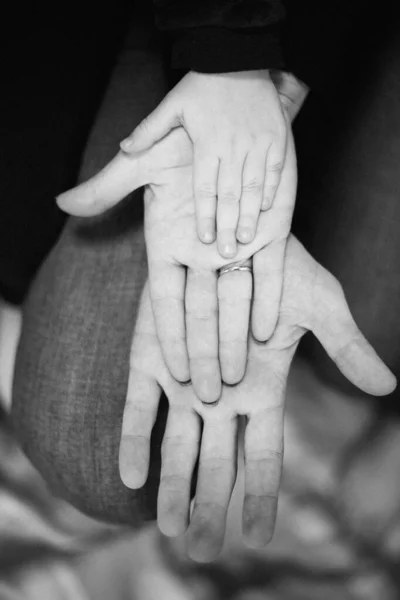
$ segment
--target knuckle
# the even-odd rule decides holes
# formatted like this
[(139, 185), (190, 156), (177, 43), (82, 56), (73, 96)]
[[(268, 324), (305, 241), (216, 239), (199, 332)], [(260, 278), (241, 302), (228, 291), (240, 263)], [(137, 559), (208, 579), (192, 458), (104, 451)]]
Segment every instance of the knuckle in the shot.
[(140, 124), (140, 128), (144, 133), (148, 133), (150, 129), (150, 122), (149, 117), (145, 117), (141, 122)]
[(255, 177), (245, 182), (243, 186), (243, 191), (248, 192), (253, 192), (257, 193), (262, 191), (263, 186), (263, 182), (258, 178)]
[(205, 182), (205, 183), (198, 184), (195, 188), (195, 195), (199, 198), (214, 198), (216, 195), (216, 188), (213, 184)]
[(240, 198), (240, 193), (238, 190), (230, 189), (225, 189), (218, 195), (218, 199), (223, 202), (229, 204), (236, 204), (239, 202)]
[(278, 173), (282, 170), (283, 166), (283, 161), (282, 161), (275, 160), (270, 163), (267, 164), (267, 171), (273, 173)]

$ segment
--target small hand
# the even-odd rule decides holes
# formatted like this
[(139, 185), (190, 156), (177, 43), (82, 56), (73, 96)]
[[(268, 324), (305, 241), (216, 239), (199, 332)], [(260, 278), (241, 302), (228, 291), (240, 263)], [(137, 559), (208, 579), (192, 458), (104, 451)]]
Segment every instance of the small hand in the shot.
[(311, 330), (346, 377), (363, 391), (376, 395), (390, 394), (396, 384), (395, 378), (378, 357), (354, 323), (341, 288), (336, 279), (314, 261), (297, 240), (291, 235), (286, 253), (284, 287), (279, 321), (273, 336), (267, 344), (258, 345), (252, 338), (249, 345), (248, 369), (242, 382), (234, 387), (224, 387), (219, 405), (207, 409), (198, 401), (191, 387), (183, 387), (171, 376), (162, 356), (151, 309), (148, 288), (144, 291), (132, 345), (126, 406), (123, 419), (120, 452), (120, 474), (126, 486), (136, 489), (142, 486), (146, 480), (149, 467), (151, 432), (156, 418), (161, 389), (165, 390), (170, 406), (162, 450), (162, 469), (158, 500), (158, 521), (160, 529), (167, 535), (175, 536), (184, 532), (189, 525), (190, 489), (196, 460), (199, 454), (199, 467), (194, 509), (190, 519), (188, 534), (189, 553), (195, 560), (212, 560), (218, 555), (223, 543), (227, 511), (236, 475), (237, 445), (237, 420), (239, 415), (246, 415), (248, 419), (245, 434), (245, 495), (243, 513), (243, 531), (246, 542), (253, 547), (261, 547), (271, 539), (275, 521), (283, 455), (283, 418), (286, 381), (291, 361), (300, 339), (307, 330)]
[[(219, 255), (215, 245), (203, 245), (196, 236), (195, 209), (192, 193), (191, 143), (183, 129), (177, 129), (137, 160), (119, 155), (95, 177), (59, 198), (60, 206), (70, 212), (81, 215), (99, 213), (125, 195), (134, 182), (146, 180), (153, 181), (146, 193), (145, 227), (149, 269), (150, 289), (158, 333), (165, 358), (174, 377), (181, 382), (191, 379), (200, 398), (206, 402), (215, 402), (221, 394), (221, 375), (218, 358), (221, 362), (222, 376), (226, 383), (234, 384), (241, 380), (245, 370), (247, 351), (247, 337), (252, 289), (251, 280), (245, 273), (224, 275), (217, 281), (217, 270), (230, 262)], [(289, 234), (296, 189), (296, 167), (293, 141), (290, 133), (282, 178), (273, 207), (261, 215), (258, 236), (250, 243), (239, 247), (237, 260), (247, 260), (253, 256), (254, 296), (252, 311), (253, 332), (258, 340), (267, 340), (272, 333), (277, 320), (283, 279), (283, 265), (287, 238)], [(237, 324), (236, 338), (229, 337), (223, 323), (232, 318)], [(165, 168), (156, 168), (162, 163)]]
[(148, 149), (164, 137), (174, 128), (183, 126), (194, 145), (193, 189), (196, 207), (197, 233), (204, 243), (214, 242), (216, 226), (219, 253), (224, 257), (232, 259), (237, 253), (236, 237), (241, 243), (249, 243), (255, 238), (260, 210), (271, 208), (279, 183), (286, 153), (287, 123), (277, 92), (268, 70), (221, 74), (206, 74), (191, 72), (186, 75), (151, 114), (120, 144), (123, 151), (129, 153), (137, 153)]

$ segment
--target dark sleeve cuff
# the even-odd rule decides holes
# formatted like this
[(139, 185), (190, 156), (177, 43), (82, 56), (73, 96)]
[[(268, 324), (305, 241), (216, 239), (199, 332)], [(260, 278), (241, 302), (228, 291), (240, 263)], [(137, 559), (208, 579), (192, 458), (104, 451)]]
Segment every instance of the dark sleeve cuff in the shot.
[(264, 69), (284, 69), (284, 62), (281, 48), (279, 31), (277, 27), (265, 29), (235, 30), (217, 27), (202, 27), (187, 30), (174, 41), (172, 56), (172, 68), (177, 69), (184, 69), (207, 73), (236, 72), (240, 71)]

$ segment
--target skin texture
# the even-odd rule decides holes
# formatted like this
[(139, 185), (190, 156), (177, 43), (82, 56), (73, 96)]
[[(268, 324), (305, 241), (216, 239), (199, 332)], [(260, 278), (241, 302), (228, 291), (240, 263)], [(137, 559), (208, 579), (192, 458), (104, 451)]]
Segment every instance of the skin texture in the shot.
[[(250, 275), (246, 273), (225, 274), (217, 283), (216, 270), (230, 262), (219, 257), (215, 244), (210, 249), (198, 243), (190, 214), (195, 214), (191, 193), (194, 153), (193, 144), (180, 127), (137, 157), (119, 153), (97, 176), (58, 197), (59, 206), (68, 213), (80, 216), (89, 216), (102, 213), (116, 204), (137, 188), (148, 183), (151, 191), (147, 195), (147, 243), (153, 308), (156, 304), (156, 323), (165, 359), (175, 378), (181, 381), (193, 380), (195, 389), (202, 401), (215, 402), (221, 394), (221, 380), (231, 384), (237, 383), (244, 375), (247, 352), (247, 332), (252, 294), (252, 331), (258, 340), (268, 340), (276, 325), (282, 288), (284, 254), (295, 200), (296, 180), (296, 166), (292, 139), (290, 131), (288, 149), (280, 188), (273, 208), (260, 218), (258, 237), (248, 247), (240, 246), (238, 258), (245, 261), (253, 255), (253, 289)], [(289, 120), (293, 120), (306, 98), (307, 90), (298, 80), (289, 74), (275, 72), (273, 78)], [(227, 329), (227, 322), (237, 322), (237, 330), (233, 340)], [(184, 304), (185, 297), (191, 307), (191, 313), (185, 315)], [(165, 323), (175, 323), (175, 329), (165, 329)], [(188, 267), (186, 279), (184, 267)]]
[[(215, 245), (204, 245), (197, 239), (195, 227), (195, 207), (192, 194), (192, 144), (183, 129), (177, 129), (137, 160), (121, 153), (94, 178), (59, 197), (58, 202), (61, 208), (72, 214), (83, 216), (98, 214), (113, 206), (139, 185), (150, 181), (145, 197), (145, 225), (149, 272), (150, 289), (157, 329), (165, 359), (174, 377), (182, 382), (192, 379), (197, 395), (205, 402), (215, 402), (221, 395), (221, 367), (223, 380), (231, 385), (240, 381), (245, 371), (247, 351), (247, 335), (252, 294), (252, 284), (250, 273), (238, 272), (225, 275), (218, 280), (216, 271), (231, 262), (221, 257)], [(253, 332), (258, 339), (268, 339), (275, 329), (281, 295), (286, 241), (289, 234), (296, 189), (296, 167), (293, 141), (290, 135), (287, 154), (281, 181), (273, 207), (261, 214), (258, 234), (253, 242), (240, 246), (237, 259), (243, 262), (253, 256), (254, 296), (251, 307)], [(237, 322), (237, 329), (234, 336), (226, 329), (229, 321)]]
[[(163, 442), (161, 479), (158, 500), (158, 524), (164, 534), (175, 537), (188, 529), (188, 552), (197, 561), (212, 561), (219, 553), (223, 543), (227, 511), (236, 475), (238, 422), (239, 416), (245, 416), (247, 421), (244, 440), (245, 460), (245, 493), (243, 509), (243, 532), (246, 543), (253, 547), (262, 547), (271, 540), (274, 527), (283, 456), (283, 422), (286, 381), (292, 359), (299, 341), (306, 331), (312, 331), (343, 374), (356, 386), (367, 393), (378, 395), (390, 393), (396, 387), (396, 380), (360, 332), (352, 318), (340, 285), (334, 277), (316, 263), (296, 239), (291, 236), (286, 254), (284, 288), (279, 320), (274, 334), (267, 344), (257, 344), (252, 337), (249, 341), (248, 367), (242, 382), (236, 386), (224, 386), (219, 404), (212, 408), (205, 407), (196, 397), (191, 386), (182, 386), (171, 376), (163, 358), (156, 332), (148, 286), (144, 290), (131, 351), (130, 374), (120, 447), (120, 473), (125, 485), (131, 488), (140, 488), (146, 481), (149, 465), (151, 431), (155, 421), (162, 388), (169, 399), (169, 414)], [(197, 457), (199, 465), (194, 509), (190, 516), (190, 485)]]
[(281, 175), (286, 152), (287, 125), (277, 91), (267, 70), (224, 74), (209, 74), (189, 72), (150, 115), (121, 144), (122, 150), (128, 153), (135, 153), (148, 149), (174, 128), (181, 126), (186, 130), (194, 146), (193, 189), (196, 207), (197, 233), (203, 242), (212, 243), (217, 235), (218, 249), (223, 257), (232, 259), (237, 253), (236, 237), (241, 243), (248, 243), (254, 239), (260, 210), (266, 210), (272, 206)]

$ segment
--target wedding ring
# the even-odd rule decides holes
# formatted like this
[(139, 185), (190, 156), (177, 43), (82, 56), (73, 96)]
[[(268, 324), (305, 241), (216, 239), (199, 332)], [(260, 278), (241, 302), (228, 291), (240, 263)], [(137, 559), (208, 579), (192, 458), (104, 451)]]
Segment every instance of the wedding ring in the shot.
[(223, 267), (219, 270), (219, 277), (227, 273), (237, 271), (246, 271), (251, 273), (253, 272), (252, 265), (252, 260), (250, 259), (246, 259), (248, 260), (231, 263)]

